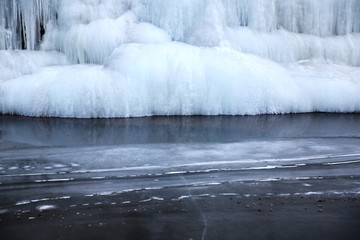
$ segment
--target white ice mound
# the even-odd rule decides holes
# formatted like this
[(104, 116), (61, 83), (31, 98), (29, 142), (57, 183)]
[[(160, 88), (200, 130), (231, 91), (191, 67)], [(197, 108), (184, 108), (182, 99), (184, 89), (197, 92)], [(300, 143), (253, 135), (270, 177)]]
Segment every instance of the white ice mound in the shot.
[(135, 115), (212, 115), (225, 114), (229, 115), (244, 114), (279, 113), (298, 111), (296, 103), (302, 99), (302, 94), (284, 68), (275, 63), (255, 56), (245, 54), (226, 48), (200, 48), (185, 44), (175, 43), (156, 45), (140, 45), (134, 44), (123, 46), (117, 49), (104, 65), (108, 69), (118, 72), (129, 79), (129, 92), (131, 101), (134, 105), (128, 109), (137, 109)]
[(124, 45), (115, 51), (103, 67), (88, 65), (83, 65), (60, 67), (49, 67), (33, 74), (6, 81), (0, 83), (0, 104), (2, 113), (18, 114), (32, 116), (87, 117), (117, 117), (163, 115), (187, 115), (202, 114), (207, 115), (230, 114), (250, 114), (295, 112), (303, 110), (301, 103), (304, 99), (304, 95), (284, 69), (275, 63), (253, 56), (222, 48), (214, 49), (200, 48), (179, 43), (161, 44), (135, 44)]
[[(90, 65), (86, 66), (82, 65), (73, 65), (62, 67), (51, 67), (45, 68), (38, 72), (33, 74), (2, 82), (0, 82), (0, 101), (2, 113), (13, 113), (30, 116), (50, 116), (73, 117), (82, 117), (86, 118), (93, 117), (111, 117), (120, 112), (122, 99), (121, 79), (118, 82), (116, 77), (112, 78), (110, 73), (104, 70), (99, 66)], [(112, 108), (117, 107), (117, 109)]]
[(5, 51), (0, 49), (0, 81), (10, 79), (21, 76), (26, 74), (30, 74), (45, 66), (64, 65), (69, 64), (68, 60), (66, 59), (65, 55), (58, 52), (30, 51), (13, 51), (9, 50)]
[(126, 44), (116, 50), (103, 66), (87, 65), (77, 65), (61, 67), (48, 67), (36, 73), (0, 83), (0, 104), (2, 113), (18, 114), (30, 116), (48, 116), (85, 118), (96, 117), (120, 117), (162, 115), (233, 115), (321, 111), (342, 112), (360, 110), (360, 73), (358, 68), (334, 65), (330, 66), (326, 65), (293, 66), (286, 69), (275, 63), (264, 59), (225, 48), (201, 48), (179, 43), (167, 44)]
[(360, 0), (165, 0), (1, 0), (0, 5), (0, 50), (0, 77), (0, 113), (6, 113), (35, 116), (84, 117), (119, 117), (161, 115), (212, 115), (225, 114), (232, 115), (321, 111), (328, 112), (360, 112)]
[(139, 22), (136, 17), (132, 12), (127, 12), (115, 19), (106, 18), (94, 20), (87, 24), (77, 24), (61, 29), (55, 27), (45, 35), (45, 39), (42, 45), (42, 49), (47, 50), (55, 49), (64, 52), (70, 60), (75, 63), (81, 63), (102, 64), (111, 54), (117, 47), (124, 43), (163, 43), (170, 42), (171, 38), (164, 30), (160, 29), (149, 23)]
[(301, 65), (294, 65), (287, 67), (288, 71), (298, 84), (306, 93), (307, 97), (310, 101), (311, 105), (310, 112), (360, 112), (360, 68), (342, 65), (328, 64), (321, 64), (313, 62), (306, 62)]

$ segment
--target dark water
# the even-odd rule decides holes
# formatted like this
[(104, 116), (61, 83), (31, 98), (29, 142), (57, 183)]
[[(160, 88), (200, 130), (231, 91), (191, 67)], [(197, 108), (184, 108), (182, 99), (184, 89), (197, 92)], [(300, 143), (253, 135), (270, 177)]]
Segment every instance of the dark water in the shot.
[(0, 115), (0, 139), (4, 148), (4, 142), (10, 142), (35, 146), (88, 146), (134, 144), (167, 143), (226, 143), (244, 141), (248, 141), (252, 139), (297, 138), (309, 138), (360, 137), (360, 114), (291, 114), (287, 115), (234, 116), (204, 117), (155, 117), (120, 119), (73, 119), (51, 118), (34, 118), (4, 115)]
[[(221, 184), (232, 182), (296, 180), (301, 179), (341, 179), (341, 184), (330, 186), (321, 186), (316, 189), (318, 194), (334, 193), (360, 193), (360, 186), (357, 180), (360, 171), (360, 114), (298, 114), (296, 115), (278, 115), (231, 117), (158, 117), (123, 119), (80, 119), (32, 118), (13, 116), (0, 116), (0, 209), (8, 209), (39, 201), (58, 201), (74, 197), (117, 194), (142, 189), (157, 189), (184, 186), (202, 186)], [(289, 194), (305, 194), (315, 190), (293, 189)], [(281, 192), (276, 194), (288, 194)]]

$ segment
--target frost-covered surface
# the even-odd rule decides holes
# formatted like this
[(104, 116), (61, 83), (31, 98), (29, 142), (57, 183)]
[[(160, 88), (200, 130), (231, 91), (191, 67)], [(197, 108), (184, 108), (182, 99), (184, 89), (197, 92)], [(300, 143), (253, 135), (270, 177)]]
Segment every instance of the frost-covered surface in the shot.
[(0, 51), (0, 80), (7, 80), (19, 77), (23, 75), (30, 74), (34, 73), (41, 68), (47, 66), (65, 65), (69, 64), (69, 62), (64, 54), (57, 52), (31, 51), (13, 51), (10, 50), (6, 51)]
[(0, 50), (0, 92), (0, 112), (33, 116), (87, 117), (119, 117), (161, 115), (191, 115), (195, 114), (212, 115), (224, 114), (232, 115), (324, 111), (329, 112), (360, 112), (360, 0), (190, 0), (111, 0), (107, 1), (91, 0), (5, 0), (0, 2)]

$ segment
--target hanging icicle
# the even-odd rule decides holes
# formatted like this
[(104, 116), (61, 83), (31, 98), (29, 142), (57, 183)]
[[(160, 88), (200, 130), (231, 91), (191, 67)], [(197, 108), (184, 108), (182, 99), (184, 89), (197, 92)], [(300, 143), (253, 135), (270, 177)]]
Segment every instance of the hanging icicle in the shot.
[(2, 0), (0, 4), (0, 49), (26, 49), (33, 50), (39, 47), (42, 37), (45, 32), (46, 24), (51, 20), (56, 19), (56, 12), (57, 0)]

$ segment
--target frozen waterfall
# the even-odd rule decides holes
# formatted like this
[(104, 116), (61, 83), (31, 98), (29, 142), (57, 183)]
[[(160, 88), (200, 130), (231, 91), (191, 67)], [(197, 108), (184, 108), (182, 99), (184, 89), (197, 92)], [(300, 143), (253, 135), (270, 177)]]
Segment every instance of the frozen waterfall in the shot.
[(87, 118), (94, 117), (122, 117), (164, 115), (243, 115), (312, 112), (360, 112), (360, 0), (0, 0), (0, 113), (33, 116), (46, 116)]

